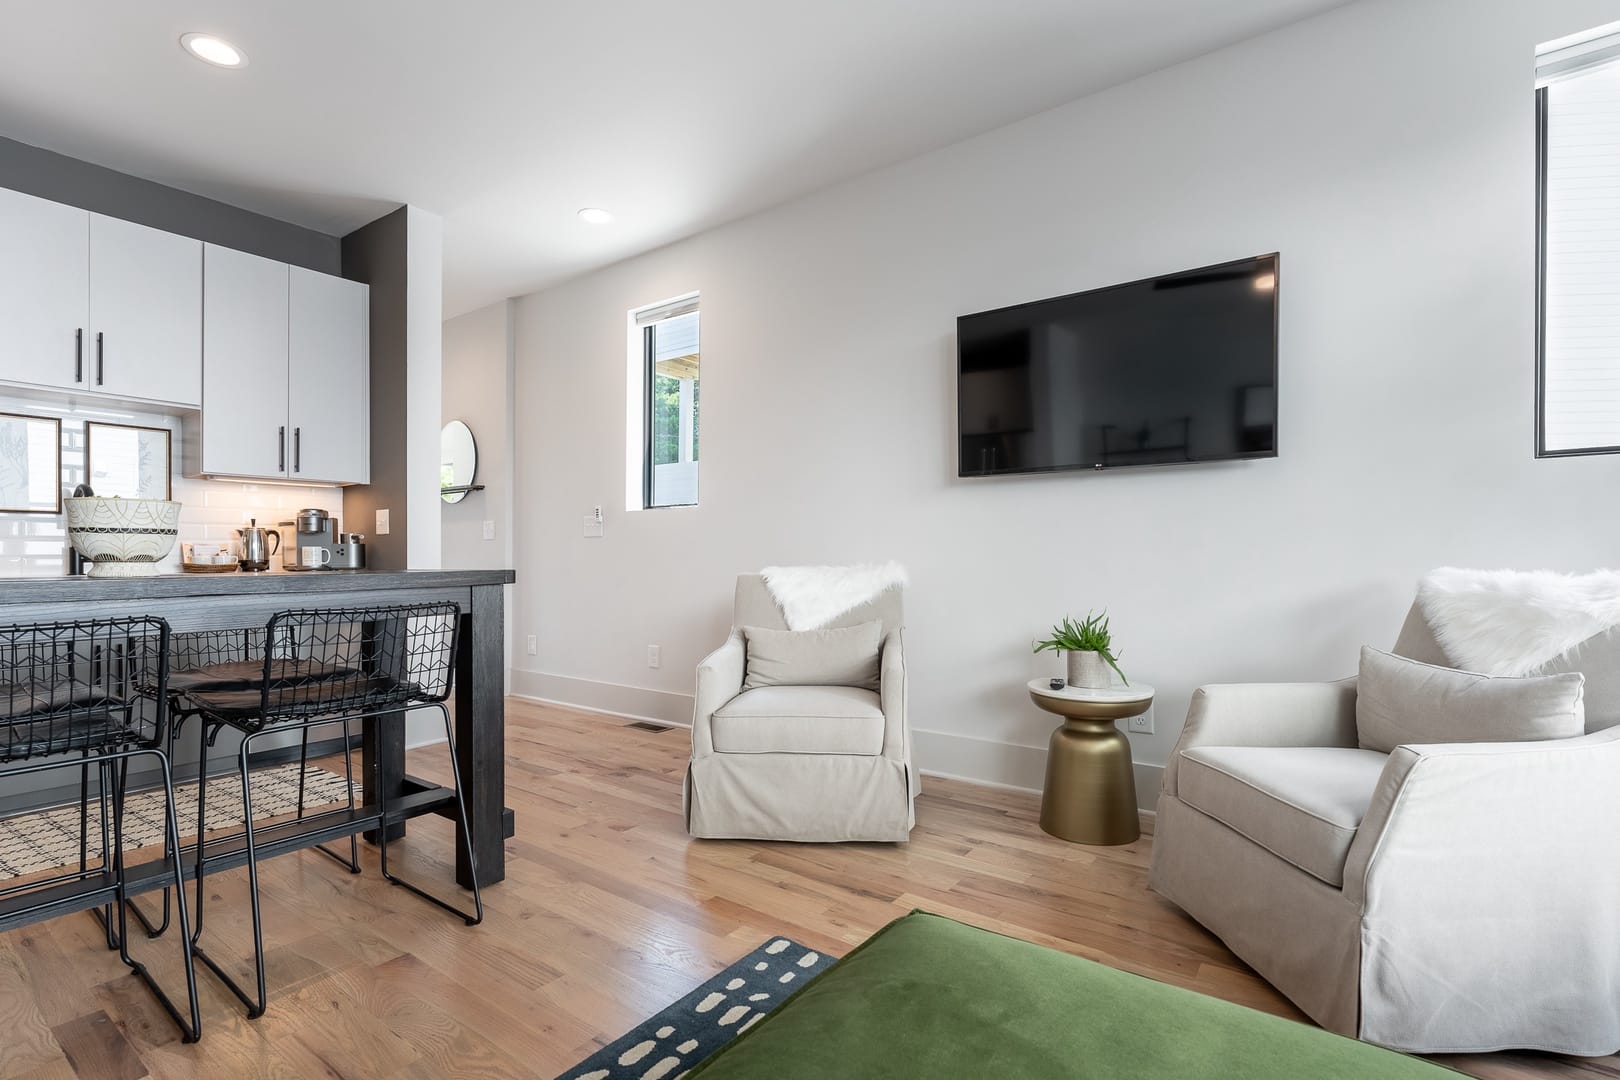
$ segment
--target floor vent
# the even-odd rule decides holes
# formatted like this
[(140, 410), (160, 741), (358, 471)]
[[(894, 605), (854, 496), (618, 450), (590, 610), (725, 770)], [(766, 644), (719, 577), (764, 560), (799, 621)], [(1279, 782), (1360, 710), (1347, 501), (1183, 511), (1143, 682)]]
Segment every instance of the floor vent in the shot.
[(662, 733), (671, 730), (671, 726), (645, 721), (636, 721), (625, 726), (630, 728), (653, 733)]

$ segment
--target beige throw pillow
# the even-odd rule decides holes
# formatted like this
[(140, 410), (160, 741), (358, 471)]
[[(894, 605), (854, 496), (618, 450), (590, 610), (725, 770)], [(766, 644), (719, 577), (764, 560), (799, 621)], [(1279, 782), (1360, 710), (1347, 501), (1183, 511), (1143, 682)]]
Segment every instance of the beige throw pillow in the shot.
[(852, 626), (804, 631), (780, 631), (750, 626), (742, 627), (746, 645), (746, 670), (743, 689), (782, 685), (833, 685), (878, 690), (882, 624), (875, 621)]
[(1357, 688), (1356, 721), (1360, 747), (1387, 753), (1404, 744), (1532, 741), (1569, 738), (1584, 734), (1584, 675), (1576, 673), (1520, 677), (1491, 677), (1418, 662), (1363, 646)]

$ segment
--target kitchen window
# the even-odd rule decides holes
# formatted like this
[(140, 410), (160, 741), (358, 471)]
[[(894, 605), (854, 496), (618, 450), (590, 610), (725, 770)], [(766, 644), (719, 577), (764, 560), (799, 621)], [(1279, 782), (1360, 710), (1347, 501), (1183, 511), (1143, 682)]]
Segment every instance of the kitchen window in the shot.
[(1552, 43), (1538, 50), (1536, 102), (1537, 172), (1537, 375), (1536, 454), (1541, 457), (1620, 452), (1620, 23), (1596, 32)]
[(633, 312), (632, 354), (639, 345), (641, 362), (639, 382), (642, 438), (640, 449), (641, 509), (695, 506), (698, 501), (698, 475), (701, 439), (700, 414), (700, 316), (696, 294)]

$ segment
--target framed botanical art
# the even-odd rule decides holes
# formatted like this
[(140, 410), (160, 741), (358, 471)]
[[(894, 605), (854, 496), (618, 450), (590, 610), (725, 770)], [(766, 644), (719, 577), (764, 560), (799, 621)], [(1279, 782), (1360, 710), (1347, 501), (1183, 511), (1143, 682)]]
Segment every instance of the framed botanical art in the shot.
[(61, 424), (60, 419), (18, 414), (0, 413), (0, 512), (58, 514), (62, 511)]
[(169, 429), (87, 422), (85, 428), (86, 466), (87, 481), (97, 496), (167, 500), (171, 498), (171, 433)]

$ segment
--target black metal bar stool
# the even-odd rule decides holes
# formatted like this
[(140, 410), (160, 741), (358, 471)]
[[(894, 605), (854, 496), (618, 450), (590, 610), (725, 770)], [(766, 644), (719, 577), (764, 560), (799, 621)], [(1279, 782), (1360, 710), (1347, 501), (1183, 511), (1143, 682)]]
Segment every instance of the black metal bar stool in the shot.
[[(170, 634), (169, 705), (169, 752), (172, 761), (187, 722), (201, 714), (187, 695), (198, 692), (256, 692), (265, 680), (265, 627)], [(278, 655), (272, 659), (269, 668), (270, 680), (318, 678), (323, 669)], [(152, 939), (163, 935), (171, 924), (170, 892), (166, 887), (162, 893), (162, 914), (156, 922), (133, 902), (130, 908)], [(296, 819), (305, 819), (305, 780), (308, 766), (309, 734), (314, 725), (301, 725)], [(351, 743), (351, 718), (341, 716), (348, 812), (356, 810)], [(358, 858), (358, 835), (350, 834), (347, 857), (321, 844), (315, 847), (355, 875), (362, 873)], [(199, 778), (197, 837), (207, 837), (205, 783)], [(228, 843), (233, 837), (225, 836), (202, 842), (214, 844)], [(206, 757), (198, 757), (199, 776), (206, 771)], [(335, 665), (329, 673), (342, 674), (346, 669)]]
[[(28, 880), (0, 890), (0, 931), (100, 904), (109, 946), (152, 992), (190, 1043), (200, 1036), (200, 1018), (194, 967), (189, 950), (182, 947), (187, 1009), (185, 1016), (129, 948), (125, 912), (129, 900), (128, 871), (123, 852), (129, 763), (148, 758), (159, 765), (164, 803), (164, 860), (178, 896), (183, 877), (167, 737), (166, 686), (169, 627), (163, 619), (140, 617), (86, 621), (0, 626), (0, 779), (59, 769), (80, 769), (80, 831), (77, 868)], [(91, 865), (88, 850), (89, 768), (98, 770), (102, 849), (99, 865)], [(183, 934), (190, 929), (183, 895), (176, 907)]]
[[(437, 708), (444, 721), (454, 781), (455, 800), (469, 864), (473, 856), (447, 701), (451, 691), (460, 612), (452, 602), (348, 609), (295, 610), (277, 613), (264, 628), (258, 684), (248, 689), (188, 689), (181, 694), (185, 709), (199, 717), (200, 758), (227, 727), (243, 735), (237, 756), (242, 789), (244, 827), (240, 838), (245, 847), (252, 913), (255, 989), (247, 993), (202, 947), (204, 870), (210, 845), (199, 843), (193, 952), (245, 1005), (249, 1019), (262, 1015), (268, 1005), (258, 872), (258, 844), (251, 789), (251, 747), (263, 737), (339, 721), (346, 725), (367, 718), (403, 723), (406, 709)], [(475, 925), (483, 918), (481, 894), (475, 884), (471, 914), (390, 872), (388, 860), (386, 792), (379, 793), (377, 822), (351, 812), (349, 836), (375, 827), (383, 876)], [(341, 809), (303, 817), (301, 790), (298, 823), (314, 831), (327, 815), (344, 813)], [(204, 781), (199, 783), (199, 820), (203, 817)]]

